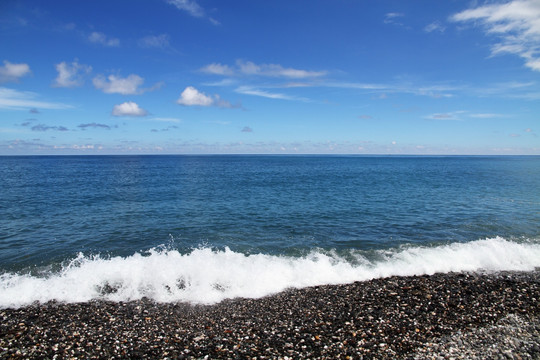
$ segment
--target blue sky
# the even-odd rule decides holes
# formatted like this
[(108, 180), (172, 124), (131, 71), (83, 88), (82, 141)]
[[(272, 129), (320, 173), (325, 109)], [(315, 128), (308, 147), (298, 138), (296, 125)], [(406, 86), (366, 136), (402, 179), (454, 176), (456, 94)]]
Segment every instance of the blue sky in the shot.
[(272, 0), (157, 0), (73, 1), (3, 0), (0, 4), (0, 154), (189, 154), (193, 153), (346, 154), (540, 154), (540, 0), (478, 1)]

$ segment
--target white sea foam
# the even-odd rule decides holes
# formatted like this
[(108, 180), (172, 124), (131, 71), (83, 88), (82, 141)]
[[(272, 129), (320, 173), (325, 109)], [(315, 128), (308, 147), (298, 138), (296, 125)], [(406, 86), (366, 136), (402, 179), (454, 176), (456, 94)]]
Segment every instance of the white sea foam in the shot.
[(347, 258), (355, 258), (352, 262), (336, 255), (315, 251), (304, 257), (290, 257), (259, 254), (247, 255), (229, 250), (217, 251), (207, 248), (196, 249), (186, 255), (174, 250), (153, 250), (147, 255), (135, 254), (131, 256), (106, 258), (78, 256), (60, 271), (39, 277), (26, 274), (6, 273), (0, 276), (0, 307), (20, 307), (37, 301), (42, 302), (53, 300), (64, 302), (81, 302), (93, 299), (103, 299), (115, 301), (126, 301), (147, 297), (160, 302), (184, 301), (194, 303), (212, 304), (227, 298), (242, 297), (256, 298), (275, 293), (291, 287), (297, 288), (325, 284), (341, 284), (395, 275), (402, 276), (464, 271), (499, 271), (508, 270), (531, 271), (540, 266), (540, 246), (538, 242), (515, 242), (497, 238), (433, 247), (407, 247), (377, 252), (374, 260), (369, 260), (364, 251), (351, 251)]

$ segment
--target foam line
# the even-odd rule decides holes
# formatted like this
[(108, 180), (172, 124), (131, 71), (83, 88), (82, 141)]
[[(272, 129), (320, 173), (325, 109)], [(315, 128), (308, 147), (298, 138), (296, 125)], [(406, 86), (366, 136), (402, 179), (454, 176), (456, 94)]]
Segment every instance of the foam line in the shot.
[(540, 245), (539, 241), (517, 242), (497, 238), (432, 247), (418, 247), (410, 246), (375, 252), (375, 260), (365, 252), (351, 250), (347, 257), (355, 261), (348, 261), (334, 253), (314, 250), (305, 257), (292, 257), (261, 254), (247, 255), (228, 249), (217, 251), (207, 248), (195, 249), (186, 255), (174, 250), (162, 250), (154, 249), (144, 255), (137, 253), (131, 256), (106, 258), (98, 256), (90, 257), (80, 254), (58, 272), (51, 272), (40, 277), (19, 273), (5, 273), (0, 276), (0, 308), (16, 307), (53, 300), (64, 302), (81, 302), (97, 299), (116, 301), (128, 301), (147, 297), (160, 302), (184, 301), (193, 303), (212, 304), (227, 298), (242, 297), (257, 298), (278, 292), (291, 287), (297, 288), (325, 284), (340, 284), (396, 275), (403, 276), (465, 271), (531, 271), (540, 266)]

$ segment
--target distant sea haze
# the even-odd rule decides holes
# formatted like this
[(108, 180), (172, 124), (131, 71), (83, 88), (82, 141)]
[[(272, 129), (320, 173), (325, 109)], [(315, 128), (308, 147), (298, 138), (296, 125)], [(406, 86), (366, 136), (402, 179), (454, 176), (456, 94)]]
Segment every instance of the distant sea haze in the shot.
[(279, 156), (216, 155), (212, 156), (72, 156), (0, 157), (0, 307), (15, 307), (52, 300), (74, 302), (101, 299), (124, 301), (146, 297), (165, 302), (183, 301), (209, 304), (236, 297), (260, 297), (292, 287), (345, 283), (395, 275), (416, 275), (455, 271), (533, 270), (540, 265), (540, 156), (459, 157)]

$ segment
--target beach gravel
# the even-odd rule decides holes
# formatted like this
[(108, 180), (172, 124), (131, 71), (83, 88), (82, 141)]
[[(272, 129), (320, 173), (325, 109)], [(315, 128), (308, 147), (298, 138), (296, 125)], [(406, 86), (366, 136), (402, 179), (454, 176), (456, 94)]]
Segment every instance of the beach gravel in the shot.
[(235, 299), (208, 306), (179, 303), (156, 303), (147, 299), (120, 303), (102, 301), (68, 304), (53, 302), (12, 309), (0, 309), (0, 359), (80, 358), (85, 359), (168, 358), (301, 359), (540, 359), (540, 271), (528, 272), (507, 272), (491, 274), (467, 273), (434, 274), (429, 276), (393, 277), (343, 285), (331, 285), (289, 290), (259, 299)]

